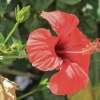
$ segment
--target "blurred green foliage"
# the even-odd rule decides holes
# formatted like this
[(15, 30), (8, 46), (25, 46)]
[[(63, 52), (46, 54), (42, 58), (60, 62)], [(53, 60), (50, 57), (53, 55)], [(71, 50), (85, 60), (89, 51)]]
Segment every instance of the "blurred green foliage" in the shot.
[[(6, 45), (6, 47), (12, 46), (12, 43), (26, 43), (28, 36), (32, 31), (38, 28), (43, 27), (51, 29), (50, 25), (44, 20), (40, 17), (40, 14), (42, 10), (48, 11), (52, 11), (57, 9), (67, 13), (72, 13), (76, 15), (79, 18), (80, 22), (78, 26), (81, 31), (92, 41), (96, 39), (97, 37), (100, 38), (100, 0), (0, 0), (0, 43), (2, 43), (7, 36), (8, 34), (14, 26), (14, 25), (16, 22), (14, 10), (17, 5), (19, 5), (20, 8), (30, 5), (30, 15), (28, 19), (24, 22), (19, 25), (19, 26), (15, 31), (9, 40)], [(85, 90), (79, 92), (71, 96), (68, 96), (68, 99), (67, 97), (57, 96), (51, 93), (48, 89), (39, 91), (30, 95), (34, 97), (34, 100), (76, 100), (80, 100), (80, 98), (85, 98), (81, 100), (100, 100), (100, 53), (96, 53), (98, 54), (93, 54), (91, 57), (91, 62), (89, 72), (90, 81), (91, 81)], [(44, 73), (36, 69), (31, 66), (27, 59), (21, 59), (20, 61), (20, 57), (23, 55), (25, 55), (27, 53), (24, 51), (25, 47), (22, 52), (18, 51), (17, 53), (13, 52), (12, 54), (4, 54), (0, 52), (0, 57), (6, 56), (8, 58), (0, 58), (2, 69), (6, 64), (9, 69), (13, 69), (18, 71), (34, 73), (34, 74), (42, 76), (42, 78), (49, 78), (51, 73), (51, 72)], [(24, 91), (19, 91), (18, 90), (17, 95), (20, 96), (25, 93), (30, 91), (36, 87), (40, 85), (39, 82), (41, 80), (35, 80), (35, 81), (31, 87)], [(6, 75), (8, 78), (12, 79), (16, 76), (7, 75), (9, 74), (4, 74), (2, 75)], [(22, 55), (19, 57), (18, 57), (19, 59), (16, 59), (16, 56), (20, 56), (18, 55)], [(1, 48), (0, 50), (5, 49), (2, 47), (0, 47)], [(13, 50), (14, 50), (18, 48), (13, 48)], [(9, 59), (9, 57), (12, 57), (12, 58)], [(24, 99), (21, 100), (25, 100), (25, 97)], [(13, 58), (14, 55), (15, 58)]]

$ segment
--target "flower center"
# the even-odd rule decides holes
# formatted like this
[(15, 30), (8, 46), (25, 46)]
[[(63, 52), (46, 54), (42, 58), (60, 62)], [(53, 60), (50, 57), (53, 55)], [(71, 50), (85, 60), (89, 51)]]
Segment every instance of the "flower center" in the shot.
[(70, 53), (77, 54), (85, 54), (83, 55), (88, 54), (92, 54), (98, 52), (100, 52), (100, 40), (99, 42), (100, 39), (98, 37), (96, 40), (88, 45), (84, 48), (83, 47), (81, 51), (69, 51), (63, 48), (64, 49), (59, 48), (61, 49), (57, 48), (55, 50), (57, 55), (62, 58), (66, 58), (68, 56), (66, 55)]
[(55, 51), (58, 57), (65, 58), (66, 58), (66, 49), (64, 49), (64, 47), (56, 45), (58, 46), (55, 47)]

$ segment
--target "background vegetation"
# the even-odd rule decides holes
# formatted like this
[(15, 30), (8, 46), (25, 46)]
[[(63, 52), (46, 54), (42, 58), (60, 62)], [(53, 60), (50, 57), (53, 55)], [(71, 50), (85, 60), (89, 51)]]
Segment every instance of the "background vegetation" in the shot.
[[(19, 100), (81, 100), (100, 100), (100, 53), (93, 54), (91, 57), (91, 62), (89, 72), (90, 81), (86, 88), (82, 91), (79, 91), (71, 96), (64, 96), (66, 97), (61, 96), (57, 96), (51, 93), (47, 87), (46, 89), (46, 84), (47, 80), (52, 74), (54, 72), (43, 72), (32, 67), (25, 55), (26, 55), (25, 49), (25, 45), (21, 44), (25, 44), (30, 33), (31, 32), (36, 29), (42, 27), (51, 29), (50, 25), (44, 20), (40, 17), (40, 14), (42, 10), (48, 11), (52, 11), (57, 9), (67, 13), (72, 13), (79, 17), (80, 22), (78, 27), (91, 41), (95, 40), (97, 37), (100, 38), (100, 0), (6, 0), (0, 0), (0, 31), (3, 35), (4, 39), (6, 38), (8, 34), (12, 29), (16, 21), (15, 17), (14, 10), (17, 5), (21, 8), (30, 5), (30, 15), (28, 19), (22, 23), (20, 23), (17, 29), (13, 34), (7, 43), (3, 47), (0, 45), (0, 74), (17, 83), (19, 88), (19, 89), (16, 93), (17, 96)], [(2, 35), (0, 35), (0, 43), (4, 40), (2, 40)], [(29, 93), (26, 95), (24, 94)], [(19, 43), (18, 45), (16, 44)], [(42, 79), (43, 81), (40, 80)]]

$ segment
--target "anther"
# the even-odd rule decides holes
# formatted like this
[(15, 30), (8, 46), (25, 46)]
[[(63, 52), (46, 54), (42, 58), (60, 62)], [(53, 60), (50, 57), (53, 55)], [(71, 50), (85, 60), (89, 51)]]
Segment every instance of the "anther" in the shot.
[(93, 54), (97, 52), (100, 52), (100, 44), (99, 40), (100, 40), (98, 37), (95, 41), (86, 46), (86, 48), (83, 48), (82, 51), (83, 54)]

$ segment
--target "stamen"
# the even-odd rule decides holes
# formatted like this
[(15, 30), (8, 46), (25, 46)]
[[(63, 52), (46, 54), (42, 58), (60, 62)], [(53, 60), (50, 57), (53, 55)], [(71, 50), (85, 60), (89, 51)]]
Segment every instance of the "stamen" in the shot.
[(92, 54), (98, 52), (100, 52), (100, 44), (99, 40), (100, 40), (98, 37), (94, 42), (89, 44), (90, 45), (85, 46), (87, 47), (82, 49), (84, 55), (85, 54)]

